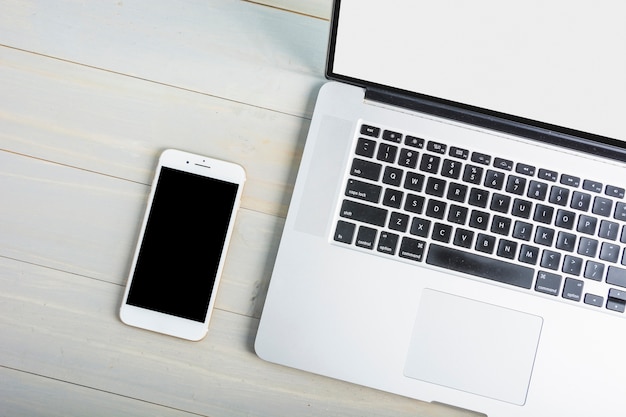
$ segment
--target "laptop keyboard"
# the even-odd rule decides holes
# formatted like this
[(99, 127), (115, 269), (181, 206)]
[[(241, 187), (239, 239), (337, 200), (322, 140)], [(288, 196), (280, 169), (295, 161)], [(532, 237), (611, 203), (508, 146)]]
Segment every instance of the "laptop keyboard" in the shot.
[(449, 145), (442, 141), (432, 141), (362, 123), (340, 206), (333, 238), (335, 242), (408, 262), (422, 263), (506, 284), (563, 300), (621, 313), (626, 309), (626, 209), (624, 188), (525, 163)]

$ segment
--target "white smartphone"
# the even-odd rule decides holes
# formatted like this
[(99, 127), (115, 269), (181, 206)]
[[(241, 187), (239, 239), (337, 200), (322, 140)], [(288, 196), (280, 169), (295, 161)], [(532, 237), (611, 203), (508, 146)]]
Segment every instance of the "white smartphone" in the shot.
[(224, 262), (240, 201), (245, 180), (245, 172), (240, 165), (170, 149), (163, 152), (159, 159), (122, 303), (120, 310), (120, 319), (126, 324), (194, 341), (200, 340), (206, 335)]

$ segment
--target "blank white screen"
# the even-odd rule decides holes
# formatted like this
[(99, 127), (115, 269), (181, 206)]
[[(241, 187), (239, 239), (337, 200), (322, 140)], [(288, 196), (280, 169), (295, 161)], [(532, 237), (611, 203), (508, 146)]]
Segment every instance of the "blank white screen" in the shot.
[(620, 1), (536, 0), (512, 2), (492, 0), (459, 1), (385, 0), (342, 0), (333, 67), (334, 73), (530, 119), (626, 141), (625, 105), (626, 85), (626, 26), (623, 19), (625, 7)]

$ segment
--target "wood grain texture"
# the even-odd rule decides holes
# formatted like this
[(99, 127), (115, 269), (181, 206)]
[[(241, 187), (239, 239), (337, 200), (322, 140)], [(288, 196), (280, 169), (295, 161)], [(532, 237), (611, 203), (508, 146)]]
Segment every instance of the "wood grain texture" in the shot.
[(326, 20), (329, 20), (331, 15), (332, 1), (330, 0), (307, 0), (303, 1), (293, 0), (249, 0), (255, 3), (264, 4), (269, 6), (315, 17)]
[(73, 1), (23, 1), (1, 0), (0, 5), (0, 44), (161, 83), (299, 116), (311, 115), (314, 93), (322, 83), (329, 26), (327, 21), (243, 1), (215, 1), (133, 0), (92, 2), (86, 8)]
[[(264, 362), (254, 354), (253, 343), (306, 135), (315, 96), (323, 78), (328, 22), (321, 19), (328, 1), (260, 0), (273, 7), (242, 1), (115, 0), (95, 2), (24, 0), (0, 0), (0, 293), (0, 415), (263, 416), (461, 416), (470, 414), (408, 399)], [(129, 264), (158, 154), (169, 146), (236, 162), (246, 167), (248, 177), (208, 336), (196, 344), (122, 325), (117, 317)]]

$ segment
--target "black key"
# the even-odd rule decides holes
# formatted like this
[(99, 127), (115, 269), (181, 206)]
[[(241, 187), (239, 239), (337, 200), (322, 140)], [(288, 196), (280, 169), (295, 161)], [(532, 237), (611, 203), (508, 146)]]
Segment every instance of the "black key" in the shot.
[(592, 209), (592, 213), (603, 216), (608, 217), (612, 214), (612, 200), (602, 197), (595, 197)]
[(561, 177), (560, 183), (566, 185), (573, 187), (578, 187), (580, 184), (581, 179), (578, 177), (570, 175), (563, 174)]
[(423, 210), (425, 199), (424, 197), (412, 194), (408, 194), (404, 206), (404, 210), (414, 213), (421, 214)]
[(497, 157), (494, 160), (493, 166), (504, 170), (511, 171), (513, 168), (514, 162), (506, 159), (501, 158)]
[(389, 225), (388, 224), (389, 229), (401, 232), (405, 232), (408, 228), (409, 224), (409, 216), (405, 214), (394, 212), (392, 212), (390, 216)]
[(626, 302), (626, 291), (612, 288), (609, 291), (609, 295), (607, 296), (611, 299), (620, 300), (618, 301)]
[(619, 286), (626, 289), (626, 269), (621, 268), (613, 266), (609, 266), (606, 281), (608, 284), (615, 285)]
[(444, 217), (447, 203), (441, 201), (430, 199), (427, 204), (426, 213), (427, 216), (442, 220)]
[(620, 246), (612, 243), (607, 242), (603, 242), (601, 245), (599, 258), (605, 261), (615, 263), (618, 261), (620, 250)]
[(424, 148), (425, 140), (421, 138), (419, 138), (412, 136), (407, 135), (405, 138), (404, 144), (415, 148), (422, 149)]
[(451, 238), (452, 232), (452, 226), (444, 224), (439, 223), (435, 223), (433, 228), (432, 239), (438, 241), (445, 243), (449, 243)]
[(360, 129), (361, 134), (374, 137), (379, 137), (380, 133), (380, 128), (367, 125), (365, 125), (365, 124), (361, 126), (361, 131)]
[(582, 293), (584, 285), (583, 281), (571, 278), (566, 278), (562, 294), (562, 297), (571, 300), (576, 301), (580, 301), (582, 297)]
[(485, 234), (479, 233), (477, 237), (475, 248), (478, 251), (490, 254), (494, 252), (496, 240), (494, 236), (487, 235)]
[(554, 211), (554, 207), (548, 206), (541, 204), (537, 204), (535, 211), (534, 217), (533, 218), (535, 221), (547, 224), (551, 224), (552, 222)]
[(425, 191), (427, 194), (439, 197), (443, 197), (445, 190), (446, 181), (439, 178), (433, 177), (429, 177), (427, 181)]
[(592, 261), (587, 261), (584, 273), (584, 277), (590, 279), (597, 281), (601, 281), (603, 277), (604, 273), (604, 264), (598, 262)]
[(463, 177), (463, 181), (477, 185), (481, 183), (482, 179), (483, 172), (483, 168), (471, 165), (466, 165), (464, 169)]
[(412, 168), (412, 169), (416, 168), (419, 154), (418, 152), (410, 149), (402, 148), (400, 152), (400, 155), (398, 160), (398, 164), (405, 167)]
[(392, 145), (381, 143), (378, 149), (376, 158), (381, 161), (389, 163), (394, 163), (398, 152), (398, 148)]
[(396, 186), (400, 186), (404, 172), (400, 169), (388, 166), (384, 170), (382, 182), (386, 184)]
[(606, 220), (602, 220), (600, 224), (599, 234), (598, 232), (599, 237), (610, 240), (616, 240), (618, 236), (619, 232), (619, 224), (617, 223)]
[(530, 217), (532, 207), (532, 203), (530, 201), (514, 198), (511, 214), (517, 217), (526, 218), (526, 219)]
[(591, 199), (591, 195), (576, 191), (573, 194), (572, 200), (570, 206), (571, 208), (582, 211), (588, 211), (590, 205)]
[(554, 239), (555, 232), (554, 229), (549, 228), (541, 226), (539, 226), (536, 230), (534, 242), (541, 245), (547, 246), (551, 246)]
[(562, 278), (560, 275), (555, 274), (543, 271), (539, 271), (537, 277), (537, 281), (535, 287), (536, 291), (556, 296), (559, 294), (560, 286)]
[(419, 262), (423, 260), (426, 244), (422, 241), (406, 237), (403, 237), (400, 247), (399, 256), (403, 258), (410, 259)]
[(561, 256), (560, 253), (549, 250), (543, 250), (542, 255), (541, 261), (540, 263), (541, 267), (546, 268), (553, 270), (558, 270), (560, 263)]
[(528, 187), (527, 197), (534, 199), (543, 201), (546, 198), (548, 190), (548, 184), (543, 182), (535, 181), (530, 181), (529, 188)]
[(525, 189), (526, 183), (526, 179), (521, 177), (510, 175), (507, 180), (506, 188), (505, 188), (507, 192), (518, 195), (523, 195)]
[(447, 147), (445, 144), (440, 143), (432, 141), (427, 142), (427, 150), (433, 152), (441, 154), (445, 154)]
[(387, 210), (377, 207), (375, 207), (347, 200), (344, 200), (341, 207), (340, 216), (346, 218), (383, 227), (386, 221), (387, 214)]
[(499, 190), (502, 189), (504, 182), (505, 178), (505, 174), (501, 172), (493, 170), (487, 170), (484, 183), (485, 186), (491, 188)]
[(505, 236), (509, 234), (510, 229), (511, 225), (511, 219), (501, 216), (495, 215), (493, 218), (492, 225), (490, 230), (494, 233)]
[(489, 165), (491, 162), (491, 156), (490, 156), (486, 154), (475, 152), (473, 152), (471, 157), (471, 161), (477, 163), (479, 163), (485, 165)]
[(460, 176), (462, 165), (460, 162), (453, 160), (445, 159), (442, 166), (441, 175), (449, 178), (458, 179)]
[(534, 176), (536, 169), (534, 166), (529, 165), (521, 163), (516, 164), (516, 172), (520, 174), (530, 176)]
[(626, 221), (626, 203), (618, 202), (615, 209), (614, 216), (615, 219), (623, 221)]
[(626, 309), (626, 305), (623, 301), (611, 299), (609, 298), (607, 301), (606, 307), (609, 311), (610, 310), (623, 313)]
[(564, 206), (566, 205), (569, 197), (569, 190), (565, 188), (557, 186), (552, 186), (550, 191), (549, 202), (555, 204), (559, 205)]
[(355, 224), (343, 221), (338, 221), (334, 236), (334, 240), (340, 242), (344, 243), (351, 244), (354, 236), (355, 228)]
[(575, 248), (576, 236), (573, 234), (560, 231), (557, 236), (557, 241), (556, 245), (557, 249), (566, 250), (564, 251), (573, 252)]
[(503, 257), (509, 259), (514, 259), (516, 253), (517, 247), (517, 243), (509, 240), (502, 239), (499, 241), (497, 253), (498, 257)]
[(437, 156), (424, 154), (421, 160), (420, 165), (420, 170), (425, 172), (432, 173), (437, 173), (438, 171), (441, 159)]
[(369, 227), (361, 226), (358, 232), (355, 244), (357, 246), (369, 249), (373, 249), (375, 244), (376, 234), (377, 236), (377, 230)]
[(450, 156), (465, 160), (468, 159), (469, 155), (469, 151), (468, 150), (456, 147), (454, 147), (454, 146), (450, 148), (449, 154)]
[(621, 199), (626, 195), (626, 189), (619, 187), (608, 185), (607, 185), (605, 189), (605, 194), (609, 196)]
[(398, 235), (391, 233), (385, 232), (381, 232), (380, 238), (378, 243), (377, 250), (382, 253), (390, 254), (391, 255), (395, 254), (399, 237)]
[(522, 240), (528, 241), (531, 239), (533, 227), (532, 224), (520, 221), (516, 221), (514, 226), (513, 237)]
[(470, 192), (469, 199), (468, 201), (470, 205), (485, 208), (487, 205), (489, 197), (489, 193), (488, 191), (476, 188), (472, 188)]
[(597, 253), (598, 249), (598, 241), (590, 238), (581, 237), (578, 248), (578, 254), (590, 257), (595, 257)]
[(412, 172), (408, 172), (405, 179), (404, 184), (404, 188), (417, 192), (421, 192), (424, 186), (425, 180), (425, 175), (419, 174)]
[(402, 139), (402, 134), (392, 131), (386, 130), (384, 131), (383, 132), (383, 139), (389, 141), (397, 143), (400, 143)]
[(410, 233), (413, 235), (426, 238), (429, 234), (431, 222), (430, 220), (423, 219), (416, 217), (414, 217), (411, 224)]
[(468, 212), (468, 208), (461, 206), (456, 205), (452, 204), (450, 208), (447, 218), (449, 222), (455, 223), (460, 225), (464, 225), (467, 219)]
[(383, 197), (383, 202), (382, 200), (383, 205), (399, 209), (401, 206), (402, 198), (404, 193), (398, 190), (390, 188), (386, 189)]
[(603, 297), (597, 295), (586, 293), (584, 299), (584, 303), (590, 305), (597, 307), (602, 307), (604, 301)]
[(355, 158), (353, 161), (350, 171), (351, 175), (375, 181), (379, 180), (382, 169), (382, 165), (377, 163), (367, 161)]
[(521, 247), (518, 259), (521, 262), (533, 265), (537, 263), (539, 255), (539, 248), (524, 244)]
[(358, 155), (367, 157), (371, 158), (374, 154), (376, 145), (376, 141), (374, 140), (363, 138), (359, 138), (357, 142), (355, 153)]
[(348, 179), (348, 183), (346, 188), (345, 195), (351, 197), (375, 203), (379, 203), (382, 190), (380, 186), (362, 182), (352, 179)]
[(454, 183), (450, 183), (447, 194), (447, 199), (452, 200), (458, 202), (464, 202), (467, 194), (467, 186), (460, 184)]
[(588, 180), (584, 180), (583, 183), (583, 187), (582, 187), (584, 190), (599, 193), (601, 193), (603, 189), (603, 184), (599, 182)]
[(482, 230), (487, 230), (489, 223), (490, 214), (476, 210), (471, 211), (469, 226), (475, 228)]
[(538, 178), (549, 181), (556, 182), (558, 177), (557, 173), (553, 171), (545, 169), (539, 169), (538, 176)]
[(573, 228), (575, 217), (575, 213), (563, 209), (559, 209), (557, 212), (555, 224), (559, 227), (570, 230)]
[(464, 229), (458, 228), (455, 233), (453, 242), (455, 246), (466, 248), (471, 248), (474, 236), (474, 232)]
[(562, 268), (562, 272), (572, 275), (579, 276), (582, 270), (583, 261), (582, 258), (576, 257), (570, 255), (566, 255), (564, 259), (563, 267)]
[(495, 193), (492, 198), (490, 208), (495, 211), (503, 213), (507, 213), (510, 207), (511, 197), (501, 194)]
[(456, 271), (470, 274), (475, 276), (524, 288), (530, 289), (533, 281), (533, 269), (526, 267), (513, 264), (508, 262), (490, 258), (454, 249), (432, 244), (429, 249), (426, 261), (428, 264)]
[(581, 215), (578, 222), (577, 227), (577, 231), (594, 236), (597, 225), (597, 219), (591, 216)]

